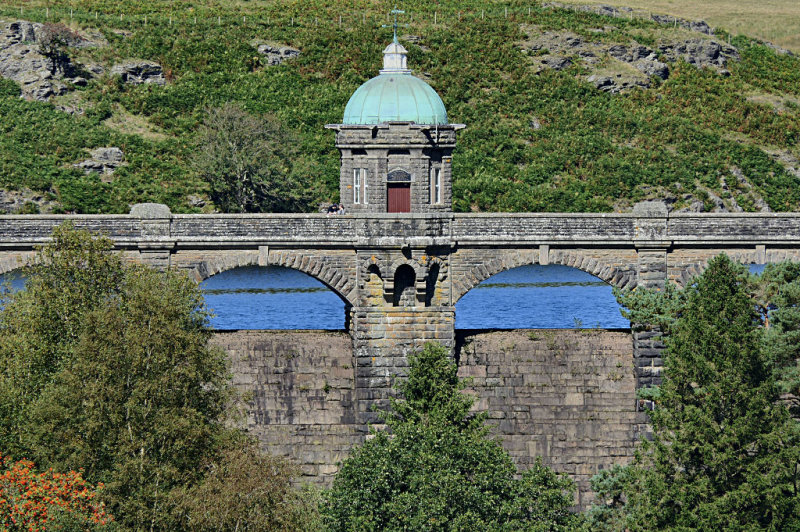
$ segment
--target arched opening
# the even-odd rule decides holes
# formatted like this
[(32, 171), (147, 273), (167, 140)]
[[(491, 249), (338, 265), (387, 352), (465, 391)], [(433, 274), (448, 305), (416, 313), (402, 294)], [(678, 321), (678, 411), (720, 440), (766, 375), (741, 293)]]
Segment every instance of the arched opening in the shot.
[(211, 277), (201, 283), (207, 305), (215, 314), (210, 323), (217, 330), (308, 329), (341, 330), (345, 328), (345, 301), (321, 282), (302, 272), (287, 268), (272, 266), (267, 267), (247, 266), (226, 271)]
[(9, 292), (16, 292), (24, 289), (27, 278), (22, 273), (21, 268), (16, 270), (13, 270), (4, 274), (0, 274), (0, 296)]
[(416, 293), (416, 275), (414, 269), (406, 263), (397, 268), (394, 279), (393, 302), (393, 306), (415, 306)]
[(385, 303), (384, 296), (384, 283), (379, 268), (376, 264), (371, 264), (367, 269), (367, 279), (365, 285), (367, 296), (367, 306), (381, 306)]
[(430, 266), (426, 281), (425, 307), (430, 307), (433, 303), (435, 299), (435, 292), (440, 268), (439, 264), (434, 263)]
[(620, 314), (620, 306), (613, 295), (611, 286), (593, 275), (571, 267), (556, 265), (528, 265), (501, 272), (487, 279), (465, 294), (456, 304), (456, 329), (502, 329), (629, 328), (629, 322)]

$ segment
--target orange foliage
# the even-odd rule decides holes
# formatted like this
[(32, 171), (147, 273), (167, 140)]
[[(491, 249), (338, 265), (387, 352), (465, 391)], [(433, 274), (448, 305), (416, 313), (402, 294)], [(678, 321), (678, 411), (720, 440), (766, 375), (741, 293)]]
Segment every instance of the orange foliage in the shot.
[(88, 483), (79, 472), (58, 473), (51, 469), (41, 473), (34, 473), (34, 463), (25, 459), (14, 462), (0, 453), (0, 531), (5, 532), (18, 531), (43, 532), (51, 528), (60, 517), (67, 517), (86, 525), (86, 529), (92, 529), (109, 523), (113, 518), (106, 512), (102, 503), (94, 500), (103, 486), (101, 482), (95, 487)]

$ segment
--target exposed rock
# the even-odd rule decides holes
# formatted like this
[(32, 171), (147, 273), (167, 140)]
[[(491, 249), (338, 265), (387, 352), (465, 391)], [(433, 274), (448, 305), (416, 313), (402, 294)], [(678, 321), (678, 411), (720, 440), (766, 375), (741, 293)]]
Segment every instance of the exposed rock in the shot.
[[(80, 66), (69, 63), (61, 70), (52, 73), (50, 60), (40, 53), (38, 42), (41, 38), (44, 25), (21, 20), (15, 21), (0, 21), (0, 76), (11, 79), (20, 84), (22, 98), (45, 101), (54, 96), (64, 94), (70, 89), (70, 85), (81, 86), (87, 84), (86, 73), (81, 72)], [(73, 32), (67, 35), (69, 47), (84, 48), (105, 45), (105, 40), (99, 33), (89, 38)]]
[(567, 57), (555, 55), (546, 55), (541, 57), (541, 63), (548, 68), (558, 71), (560, 71), (572, 65), (572, 60)]
[(603, 42), (591, 42), (571, 32), (561, 32), (543, 31), (531, 26), (522, 26), (530, 38), (518, 44), (531, 56), (531, 61), (539, 71), (547, 69), (564, 70), (576, 61), (595, 68), (586, 78), (600, 90), (616, 93), (636, 87), (650, 88), (653, 76), (665, 81), (670, 76), (670, 66), (664, 60), (671, 62), (684, 60), (700, 68), (711, 67), (721, 74), (730, 74), (725, 68), (729, 60), (741, 60), (735, 48), (707, 38), (697, 38), (674, 42), (664, 42), (655, 50), (635, 42), (611, 44)]
[(166, 80), (161, 65), (157, 63), (149, 61), (130, 61), (128, 62), (114, 65), (109, 73), (112, 75), (119, 75), (123, 82), (135, 85), (144, 84), (166, 85)]
[(20, 190), (0, 190), (0, 212), (10, 214), (39, 212), (43, 213), (52, 212), (53, 208), (57, 206), (57, 202), (48, 199), (40, 193), (34, 192), (29, 189), (24, 189)]
[(726, 66), (729, 60), (740, 61), (740, 56), (737, 50), (731, 46), (724, 45), (715, 41), (707, 39), (696, 38), (680, 42), (660, 44), (659, 49), (668, 61), (673, 62), (682, 59), (689, 63), (699, 67), (712, 67), (718, 70)]
[[(740, 169), (736, 167), (732, 167), (730, 170), (731, 175), (736, 178), (739, 188), (745, 191), (744, 195), (750, 199), (755, 207), (760, 212), (772, 212), (772, 210), (763, 198), (755, 189)], [(723, 183), (727, 184), (723, 177), (722, 179)]]
[(539, 130), (543, 127), (540, 121), (537, 117), (532, 117), (530, 121), (530, 125), (533, 130)]
[(277, 66), (287, 60), (293, 59), (299, 56), (301, 52), (297, 49), (289, 46), (283, 46), (266, 43), (259, 43), (255, 45), (258, 52), (266, 57), (268, 66)]
[(82, 169), (87, 175), (94, 172), (107, 176), (113, 174), (116, 169), (124, 163), (124, 154), (120, 148), (116, 147), (103, 147), (94, 149), (90, 153), (92, 157), (74, 165), (75, 166)]
[(648, 60), (644, 60), (636, 61), (633, 66), (648, 77), (655, 76), (665, 81), (669, 76), (669, 69), (668, 65), (656, 60)]

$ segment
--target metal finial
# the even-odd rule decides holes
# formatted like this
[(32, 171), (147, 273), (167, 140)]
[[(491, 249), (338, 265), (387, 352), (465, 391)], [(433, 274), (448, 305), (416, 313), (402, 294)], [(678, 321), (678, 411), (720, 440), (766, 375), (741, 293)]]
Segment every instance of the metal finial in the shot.
[(400, 14), (405, 14), (405, 11), (397, 9), (396, 3), (394, 9), (389, 13), (394, 15), (394, 21), (391, 26), (387, 25), (381, 25), (385, 28), (392, 27), (393, 29), (393, 43), (399, 43), (398, 39), (397, 32), (399, 26), (404, 26), (402, 27), (408, 26), (407, 24), (399, 25), (397, 16)]

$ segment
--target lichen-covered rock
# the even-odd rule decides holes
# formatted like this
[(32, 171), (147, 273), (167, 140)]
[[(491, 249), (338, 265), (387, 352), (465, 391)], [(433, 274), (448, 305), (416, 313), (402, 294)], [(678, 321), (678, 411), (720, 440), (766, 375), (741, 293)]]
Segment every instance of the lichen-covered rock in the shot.
[(270, 66), (276, 66), (287, 60), (296, 58), (301, 54), (300, 50), (289, 46), (280, 46), (264, 43), (257, 45), (256, 51), (267, 58), (267, 64)]
[(119, 75), (124, 83), (136, 85), (145, 84), (165, 85), (166, 81), (161, 64), (150, 61), (130, 61), (123, 63), (117, 64), (113, 66), (110, 72), (111, 75)]
[[(17, 82), (21, 88), (21, 96), (27, 99), (44, 101), (67, 92), (71, 85), (81, 86), (87, 84), (87, 79), (77, 73), (77, 68), (69, 62), (65, 68), (53, 72), (50, 60), (40, 53), (39, 43), (46, 28), (44, 24), (18, 20), (16, 21), (0, 21), (0, 76)], [(103, 45), (104, 40), (99, 42), (85, 37), (75, 32), (65, 33), (69, 47), (84, 48)]]
[(94, 149), (90, 153), (92, 157), (76, 164), (75, 166), (82, 169), (87, 175), (94, 172), (107, 176), (113, 174), (116, 169), (124, 163), (124, 153), (119, 147), (102, 147)]

